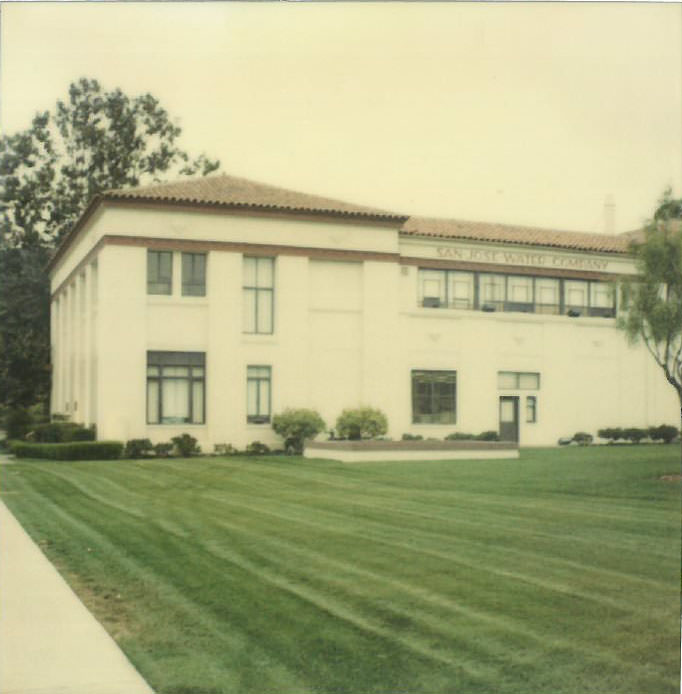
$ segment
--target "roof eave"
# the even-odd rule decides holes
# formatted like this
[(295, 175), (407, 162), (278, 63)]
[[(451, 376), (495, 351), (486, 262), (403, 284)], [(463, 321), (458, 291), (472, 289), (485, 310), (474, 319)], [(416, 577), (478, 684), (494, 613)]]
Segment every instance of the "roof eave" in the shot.
[(343, 219), (357, 221), (364, 221), (385, 226), (400, 227), (410, 218), (404, 215), (396, 215), (298, 207), (290, 207), (275, 205), (261, 205), (250, 203), (208, 201), (176, 198), (162, 199), (152, 196), (133, 196), (122, 193), (106, 192), (94, 196), (71, 230), (60, 243), (46, 267), (47, 272), (51, 272), (93, 214), (103, 203), (112, 202), (133, 206), (138, 205), (155, 205), (173, 207), (190, 207), (229, 210), (239, 210), (281, 215), (293, 214), (308, 215), (321, 218)]

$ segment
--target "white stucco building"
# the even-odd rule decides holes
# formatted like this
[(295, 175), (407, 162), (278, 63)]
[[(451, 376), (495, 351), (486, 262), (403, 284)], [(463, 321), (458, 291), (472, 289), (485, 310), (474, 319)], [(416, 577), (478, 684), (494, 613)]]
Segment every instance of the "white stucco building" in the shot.
[(645, 426), (677, 421), (676, 396), (645, 349), (630, 347), (615, 326), (617, 305), (611, 282), (633, 271), (625, 237), (402, 216), (223, 176), (107, 193), (95, 199), (51, 260), (53, 385), (51, 410), (97, 426), (99, 439), (149, 438), (156, 443), (189, 431), (207, 451), (219, 442), (241, 447), (254, 440), (276, 445), (270, 417), (288, 406), (318, 409), (331, 429), (343, 408), (365, 405), (380, 407), (389, 418), (389, 435), (398, 439), (404, 432), (440, 438), (454, 431), (477, 433), (493, 429), (523, 445), (553, 445), (563, 436), (608, 426)]

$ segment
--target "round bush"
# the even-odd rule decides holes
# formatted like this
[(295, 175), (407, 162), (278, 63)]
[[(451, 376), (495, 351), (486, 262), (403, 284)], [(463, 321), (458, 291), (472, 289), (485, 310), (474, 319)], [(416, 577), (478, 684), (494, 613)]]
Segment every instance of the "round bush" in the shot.
[(298, 454), (302, 453), (305, 440), (312, 438), (325, 429), (325, 422), (316, 411), (303, 408), (299, 409), (287, 408), (281, 413), (273, 417), (272, 427), (275, 432), (284, 439), (285, 449), (290, 453)]
[(384, 413), (377, 409), (369, 407), (363, 407), (365, 408), (345, 409), (338, 418), (336, 424), (336, 428), (340, 437), (355, 440), (366, 438), (374, 438), (386, 434), (388, 427), (387, 419)]

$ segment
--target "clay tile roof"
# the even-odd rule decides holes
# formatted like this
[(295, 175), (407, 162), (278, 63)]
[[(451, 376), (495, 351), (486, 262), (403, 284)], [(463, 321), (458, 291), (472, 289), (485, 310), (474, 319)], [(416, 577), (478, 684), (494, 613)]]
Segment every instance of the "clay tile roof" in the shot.
[(613, 235), (551, 230), (531, 227), (491, 223), (418, 217), (410, 217), (400, 230), (402, 235), (433, 237), (447, 239), (460, 239), (541, 246), (606, 253), (627, 253), (630, 239), (626, 234)]
[(153, 202), (186, 203), (277, 211), (302, 212), (337, 216), (366, 218), (400, 222), (404, 221), (407, 216), (318, 196), (294, 191), (224, 174), (128, 189), (119, 189), (107, 191), (102, 197), (107, 200), (135, 200)]

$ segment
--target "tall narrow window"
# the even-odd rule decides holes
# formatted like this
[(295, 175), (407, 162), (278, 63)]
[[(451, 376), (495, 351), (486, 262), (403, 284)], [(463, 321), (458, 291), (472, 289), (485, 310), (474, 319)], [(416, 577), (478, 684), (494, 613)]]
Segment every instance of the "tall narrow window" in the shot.
[(607, 317), (611, 317), (615, 316), (615, 292), (612, 284), (608, 282), (598, 281), (590, 282), (590, 310), (589, 312), (591, 316)]
[(505, 276), (492, 274), (479, 274), (480, 290), (480, 299), (482, 310), (499, 310), (503, 308), (506, 294), (505, 289)]
[(202, 424), (205, 420), (205, 354), (201, 352), (167, 352), (149, 351), (147, 355), (147, 424), (178, 424), (185, 423)]
[(551, 278), (535, 278), (535, 310), (537, 313), (550, 314), (558, 314), (560, 311), (560, 280)]
[(147, 250), (147, 293), (158, 295), (170, 295), (172, 292), (172, 252), (168, 251)]
[(526, 396), (526, 423), (535, 423), (537, 420), (537, 396)]
[(243, 268), (243, 332), (254, 334), (271, 334), (273, 329), (274, 271), (274, 258), (244, 257)]
[(412, 397), (413, 423), (452, 424), (456, 422), (456, 371), (432, 371), (412, 370)]
[(271, 405), (271, 366), (247, 366), (247, 422), (252, 423), (260, 424), (270, 422)]
[(206, 254), (202, 253), (182, 253), (182, 296), (206, 296)]
[(454, 308), (471, 309), (474, 305), (474, 274), (470, 272), (450, 271), (448, 275), (449, 284), (448, 288), (449, 294), (449, 305)]

